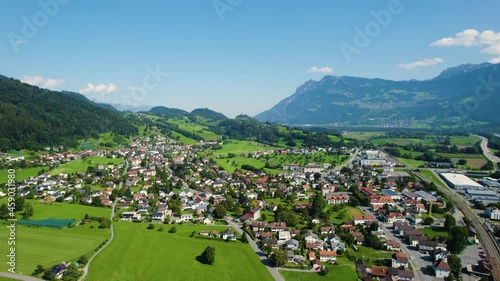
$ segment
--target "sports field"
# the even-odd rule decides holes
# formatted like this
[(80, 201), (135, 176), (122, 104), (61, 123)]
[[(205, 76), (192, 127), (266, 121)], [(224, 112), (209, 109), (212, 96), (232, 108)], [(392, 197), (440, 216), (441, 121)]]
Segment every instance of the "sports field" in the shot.
[[(147, 225), (122, 222), (115, 222), (115, 240), (102, 252), (96, 258), (91, 264), (89, 276), (87, 280), (92, 281), (114, 280), (127, 281), (146, 280), (150, 281), (177, 280), (194, 280), (198, 281), (209, 280), (255, 280), (264, 281), (273, 279), (250, 246), (239, 242), (223, 242), (189, 237), (192, 231), (212, 230), (223, 231), (224, 227), (210, 226), (192, 226), (176, 225), (177, 232), (173, 234), (168, 233), (169, 225), (165, 226), (166, 231), (146, 230)], [(208, 245), (215, 247), (215, 263), (211, 265), (200, 264), (196, 259)]]

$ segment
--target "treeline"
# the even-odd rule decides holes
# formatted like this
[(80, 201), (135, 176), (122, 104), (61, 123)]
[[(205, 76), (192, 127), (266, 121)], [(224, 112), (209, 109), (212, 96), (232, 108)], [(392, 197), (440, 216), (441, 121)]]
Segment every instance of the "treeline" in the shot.
[(100, 133), (113, 132), (120, 135), (129, 136), (137, 132), (136, 127), (132, 125), (131, 120), (118, 111), (101, 107), (90, 101), (70, 95), (59, 92), (43, 89), (23, 83), (18, 80), (0, 77), (0, 115), (1, 119), (0, 126), (0, 151), (27, 149), (34, 150), (40, 150), (48, 146), (63, 145), (69, 147), (77, 147), (79, 139), (98, 138)]

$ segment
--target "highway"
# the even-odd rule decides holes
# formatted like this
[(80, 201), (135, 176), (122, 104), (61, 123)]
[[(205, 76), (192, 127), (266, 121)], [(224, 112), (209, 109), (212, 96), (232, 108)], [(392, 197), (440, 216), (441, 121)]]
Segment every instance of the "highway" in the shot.
[[(476, 230), (478, 235), (481, 237), (481, 241), (483, 245), (493, 269), (492, 273), (494, 280), (500, 281), (500, 248), (493, 234), (489, 231), (487, 227), (483, 221), (471, 208), (460, 196), (452, 191), (448, 188), (436, 184), (437, 188), (447, 195), (455, 204), (469, 221)], [(444, 186), (448, 186), (444, 182), (434, 170), (428, 169), (435, 174), (438, 179), (442, 182)], [(419, 173), (415, 172), (415, 175), (428, 182), (431, 181)]]
[(499, 170), (498, 165), (497, 167), (496, 163), (500, 162), (500, 158), (496, 156), (492, 153), (491, 152), (488, 147), (488, 139), (482, 136), (478, 135), (473, 135), (482, 139), (481, 143), (481, 147), (483, 151), (483, 153), (487, 158), (488, 160), (492, 161), (495, 165), (495, 170)]

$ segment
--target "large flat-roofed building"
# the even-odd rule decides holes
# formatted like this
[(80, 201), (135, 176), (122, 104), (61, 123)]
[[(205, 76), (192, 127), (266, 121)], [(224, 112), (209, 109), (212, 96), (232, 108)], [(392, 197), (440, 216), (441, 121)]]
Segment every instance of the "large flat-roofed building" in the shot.
[(460, 174), (450, 173), (441, 173), (440, 175), (450, 187), (459, 190), (467, 189), (468, 190), (472, 189), (476, 190), (480, 189), (484, 189), (484, 187), (480, 184), (472, 180), (468, 177), (464, 175)]
[(472, 199), (473, 200), (479, 201), (496, 202), (500, 201), (498, 193), (494, 191), (484, 190), (466, 190), (466, 195)]

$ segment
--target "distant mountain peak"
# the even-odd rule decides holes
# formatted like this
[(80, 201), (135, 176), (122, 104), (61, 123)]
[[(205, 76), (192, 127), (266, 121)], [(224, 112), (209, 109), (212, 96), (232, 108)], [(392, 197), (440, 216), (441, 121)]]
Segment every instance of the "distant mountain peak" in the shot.
[(432, 80), (439, 80), (451, 78), (451, 77), (465, 73), (468, 73), (473, 71), (491, 66), (492, 64), (488, 62), (483, 62), (485, 63), (477, 64), (470, 64), (472, 63), (462, 64), (455, 67), (451, 67), (444, 70), (437, 76)]

